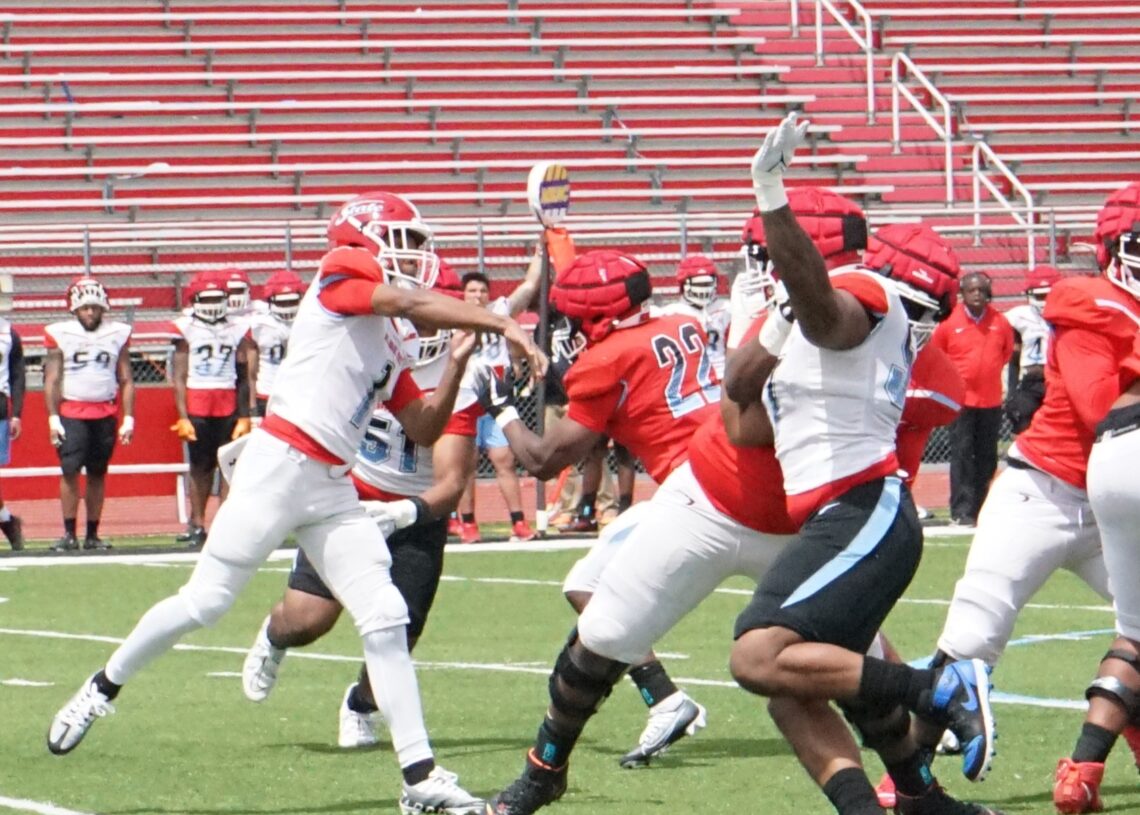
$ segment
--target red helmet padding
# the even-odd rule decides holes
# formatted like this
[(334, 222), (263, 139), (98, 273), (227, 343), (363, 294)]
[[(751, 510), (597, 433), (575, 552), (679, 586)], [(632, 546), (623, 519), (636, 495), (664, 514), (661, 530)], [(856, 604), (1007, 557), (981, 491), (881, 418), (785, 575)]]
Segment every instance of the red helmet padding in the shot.
[(1113, 193), (1108, 197), (1097, 218), (1095, 237), (1098, 265), (1103, 272), (1109, 266), (1117, 243), (1121, 235), (1135, 231), (1140, 231), (1140, 182), (1134, 182), (1128, 186)]
[(650, 298), (652, 290), (649, 274), (645, 266), (633, 256), (614, 250), (592, 250), (578, 256), (572, 265), (558, 274), (551, 289), (551, 302), (559, 312), (581, 322), (583, 334), (595, 342), (608, 334), (614, 321), (631, 315), (639, 306)]
[[(858, 204), (830, 190), (812, 187), (790, 188), (787, 193), (789, 204), (799, 224), (809, 236), (826, 261), (844, 253), (863, 250), (867, 244), (866, 216)], [(766, 245), (762, 218), (757, 209), (744, 226), (742, 239), (745, 243), (752, 242)]]
[(263, 297), (267, 299), (282, 294), (303, 294), (305, 287), (303, 280), (297, 275), (289, 271), (279, 271), (270, 276), (263, 287)]
[(437, 292), (461, 299), (463, 298), (463, 287), (460, 278), (451, 265), (440, 257), (437, 276), (433, 287)]
[(1037, 265), (1034, 270), (1027, 275), (1026, 282), (1026, 292), (1030, 291), (1050, 288), (1056, 283), (1062, 279), (1061, 273), (1054, 267), (1047, 265)]
[(870, 238), (863, 265), (929, 294), (939, 300), (953, 295), (957, 287), (956, 281), (961, 271), (959, 261), (952, 247), (939, 235), (925, 224), (892, 224), (881, 229)]
[(714, 262), (703, 254), (692, 254), (685, 257), (679, 264), (676, 271), (677, 284), (683, 284), (686, 280), (701, 276), (717, 276), (717, 269)]
[(227, 275), (219, 271), (208, 271), (196, 274), (189, 282), (186, 289), (186, 301), (191, 302), (200, 294), (206, 291), (217, 291), (228, 294), (226, 285)]

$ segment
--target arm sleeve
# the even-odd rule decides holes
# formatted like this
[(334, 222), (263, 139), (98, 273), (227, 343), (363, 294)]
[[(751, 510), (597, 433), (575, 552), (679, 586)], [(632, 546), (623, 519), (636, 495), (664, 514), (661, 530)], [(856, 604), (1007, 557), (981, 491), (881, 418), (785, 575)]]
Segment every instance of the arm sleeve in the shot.
[(393, 391), (392, 396), (383, 403), (386, 409), (394, 415), (396, 415), (411, 403), (424, 397), (424, 393), (415, 382), (409, 369), (403, 369), (400, 373)]
[(23, 408), (26, 388), (26, 369), (24, 356), (22, 348), (22, 343), (18, 335), (13, 330), (12, 335), (12, 344), (9, 359), (9, 373), (11, 397), (11, 416), (15, 418), (21, 418)]
[(1119, 394), (1120, 377), (1112, 343), (1110, 338), (1098, 332), (1078, 328), (1058, 329), (1055, 335), (1053, 351), (1062, 381), (1078, 419), (1090, 432), (1102, 420)]
[(384, 282), (383, 274), (375, 259), (362, 250), (344, 246), (332, 251), (322, 259), (319, 273), (318, 300), (327, 311), (346, 316), (372, 314), (371, 296), (377, 285)]

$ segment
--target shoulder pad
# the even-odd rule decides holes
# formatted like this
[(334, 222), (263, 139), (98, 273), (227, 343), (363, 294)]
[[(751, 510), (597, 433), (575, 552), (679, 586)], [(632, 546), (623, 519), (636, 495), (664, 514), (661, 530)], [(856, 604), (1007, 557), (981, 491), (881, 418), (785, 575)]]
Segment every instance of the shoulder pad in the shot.
[(376, 259), (366, 251), (358, 248), (345, 246), (336, 248), (324, 256), (321, 261), (319, 274), (323, 277), (353, 277), (380, 283), (384, 282), (384, 275)]

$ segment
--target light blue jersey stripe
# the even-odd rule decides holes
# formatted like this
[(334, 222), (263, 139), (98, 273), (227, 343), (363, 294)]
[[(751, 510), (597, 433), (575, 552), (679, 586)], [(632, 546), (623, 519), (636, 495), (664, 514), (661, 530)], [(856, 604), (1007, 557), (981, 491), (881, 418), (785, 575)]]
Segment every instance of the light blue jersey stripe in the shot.
[(901, 480), (894, 477), (885, 478), (882, 492), (878, 502), (867, 521), (844, 550), (821, 567), (798, 587), (783, 603), (781, 608), (785, 608), (808, 598), (839, 578), (855, 566), (876, 547), (890, 528), (897, 514), (901, 497)]

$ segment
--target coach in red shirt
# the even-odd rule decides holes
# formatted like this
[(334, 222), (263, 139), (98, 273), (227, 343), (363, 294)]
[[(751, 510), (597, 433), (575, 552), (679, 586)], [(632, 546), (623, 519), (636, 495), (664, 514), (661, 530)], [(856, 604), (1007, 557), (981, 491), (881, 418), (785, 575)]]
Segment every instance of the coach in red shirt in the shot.
[(939, 324), (930, 342), (946, 354), (957, 369), (966, 387), (965, 398), (960, 415), (950, 427), (951, 458), (950, 477), (950, 510), (952, 523), (964, 526), (973, 526), (997, 467), (997, 451), (1002, 415), (1002, 373), (1013, 352), (1013, 330), (1006, 318), (989, 304), (992, 297), (992, 282), (985, 273), (975, 272), (962, 277), (960, 287), (961, 301), (946, 320)]

